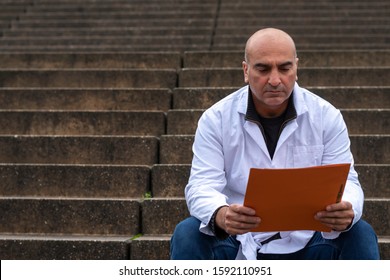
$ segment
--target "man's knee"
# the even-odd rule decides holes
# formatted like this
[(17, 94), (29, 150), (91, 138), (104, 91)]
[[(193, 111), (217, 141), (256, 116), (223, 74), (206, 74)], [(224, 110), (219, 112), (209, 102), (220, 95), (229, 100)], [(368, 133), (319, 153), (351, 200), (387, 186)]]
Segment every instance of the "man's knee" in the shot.
[(181, 240), (181, 242), (185, 242), (185, 240), (191, 241), (189, 240), (191, 240), (200, 234), (199, 228), (200, 226), (200, 221), (197, 219), (193, 217), (189, 217), (177, 224), (173, 234), (172, 239), (176, 238)]
[(209, 254), (208, 251), (203, 248), (207, 243), (205, 239), (207, 236), (201, 233), (199, 229), (200, 224), (199, 220), (193, 217), (190, 217), (178, 223), (175, 229), (171, 239), (171, 259), (201, 259), (206, 258), (202, 255)]
[(358, 238), (372, 239), (373, 241), (377, 242), (377, 236), (374, 230), (371, 225), (364, 220), (360, 219), (348, 232), (348, 233), (357, 237)]

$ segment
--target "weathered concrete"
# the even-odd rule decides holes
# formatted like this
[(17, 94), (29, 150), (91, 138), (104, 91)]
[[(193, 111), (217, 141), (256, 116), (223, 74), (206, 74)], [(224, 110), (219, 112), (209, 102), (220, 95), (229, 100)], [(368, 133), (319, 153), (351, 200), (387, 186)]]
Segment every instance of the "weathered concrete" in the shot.
[(0, 162), (7, 163), (40, 163), (45, 164), (49, 163), (68, 164), (126, 164), (151, 165), (158, 162), (158, 139), (150, 136), (139, 137), (125, 136), (44, 136), (0, 136)]
[(79, 234), (86, 235), (92, 234), (103, 235), (133, 235), (139, 233), (140, 206), (138, 200), (125, 200), (103, 199), (98, 200), (90, 199), (71, 199), (23, 198), (12, 198), (2, 197), (0, 200), (0, 207), (2, 214), (0, 217), (0, 232), (10, 234), (14, 233), (27, 234), (70, 234), (75, 235)]
[(49, 88), (172, 88), (176, 86), (177, 75), (175, 70), (147, 70), (141, 69), (133, 70), (69, 70), (0, 70), (0, 87), (25, 88), (38, 88), (42, 87)]
[(142, 201), (142, 229), (144, 234), (171, 234), (178, 223), (184, 218), (189, 216), (189, 214), (184, 198), (178, 198), (162, 199), (155, 198), (151, 199)]
[(55, 236), (45, 235), (39, 236), (23, 235), (19, 236), (13, 235), (0, 235), (0, 258), (3, 260), (65, 260), (120, 260), (129, 259), (130, 245), (130, 237), (92, 236), (88, 237), (76, 236)]
[[(139, 69), (177, 69), (181, 67), (181, 58), (180, 53), (175, 52), (153, 53), (134, 52), (130, 53), (77, 53), (70, 52), (66, 53), (0, 53), (0, 69), (65, 69), (69, 68), (76, 69), (130, 69), (134, 68)], [(25, 40), (21, 39), (24, 45), (26, 44)]]
[(27, 89), (11, 89), (13, 88), (4, 89), (0, 88), (0, 106), (2, 109), (31, 110), (83, 110), (87, 111), (100, 110), (153, 110), (168, 111), (171, 107), (172, 93), (167, 89), (81, 89)]
[(131, 246), (130, 253), (130, 260), (170, 260), (170, 239), (171, 235), (164, 235), (160, 234), (158, 235), (144, 235), (138, 238), (131, 241), (130, 248)]
[(184, 189), (188, 181), (190, 173), (190, 164), (157, 164), (152, 167), (152, 175), (151, 179), (152, 193), (153, 197), (159, 198), (164, 197), (184, 197)]
[(0, 110), (0, 135), (66, 135), (70, 136), (75, 135), (118, 135), (141, 136), (159, 136), (165, 133), (165, 116), (164, 112), (141, 111), (104, 111), (81, 111), (77, 112), (73, 111), (8, 111)]
[(1, 196), (16, 197), (39, 197), (88, 198), (142, 198), (146, 192), (150, 191), (150, 176), (151, 170), (149, 166), (124, 165), (73, 165), (51, 164), (0, 164), (0, 176), (1, 180), (0, 189)]

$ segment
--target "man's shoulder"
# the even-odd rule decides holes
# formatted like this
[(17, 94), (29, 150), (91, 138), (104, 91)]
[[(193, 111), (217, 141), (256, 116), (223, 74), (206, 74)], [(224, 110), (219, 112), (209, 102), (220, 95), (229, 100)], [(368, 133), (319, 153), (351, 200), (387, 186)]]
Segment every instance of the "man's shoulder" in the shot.
[(316, 112), (316, 110), (320, 109), (320, 108), (329, 110), (337, 110), (337, 108), (327, 100), (318, 95), (314, 92), (310, 90), (305, 88), (298, 87), (293, 90), (295, 91), (299, 91), (295, 93), (297, 103), (302, 105), (303, 104), (310, 110), (308, 111), (312, 111)]

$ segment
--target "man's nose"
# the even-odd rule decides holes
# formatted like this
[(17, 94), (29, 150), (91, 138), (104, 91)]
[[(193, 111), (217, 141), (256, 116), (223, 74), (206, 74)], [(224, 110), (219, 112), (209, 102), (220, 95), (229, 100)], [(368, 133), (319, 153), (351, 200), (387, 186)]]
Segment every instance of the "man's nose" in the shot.
[(278, 86), (281, 82), (281, 81), (278, 71), (274, 70), (272, 71), (271, 71), (268, 82), (271, 86)]

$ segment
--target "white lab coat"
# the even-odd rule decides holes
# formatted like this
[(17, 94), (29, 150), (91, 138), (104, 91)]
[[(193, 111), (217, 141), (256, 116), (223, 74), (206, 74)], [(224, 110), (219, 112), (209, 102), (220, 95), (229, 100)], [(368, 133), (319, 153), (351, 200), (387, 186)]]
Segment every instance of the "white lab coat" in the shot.
[[(350, 149), (350, 142), (346, 126), (339, 110), (323, 99), (295, 84), (293, 96), (297, 117), (286, 125), (279, 138), (273, 159), (269, 155), (263, 136), (257, 124), (245, 120), (248, 96), (248, 86), (243, 87), (215, 104), (204, 113), (199, 121), (193, 146), (194, 154), (189, 182), (185, 190), (186, 201), (191, 215), (201, 220), (200, 232), (212, 235), (211, 229), (207, 225), (213, 213), (218, 207), (235, 203), (243, 204), (244, 197), (250, 168), (281, 168), (304, 167), (340, 163), (352, 163), (344, 193), (343, 199), (352, 203), (355, 214), (353, 224), (361, 218), (364, 198), (357, 174), (353, 166), (353, 159)], [(241, 247), (237, 258), (256, 259), (257, 250), (263, 253), (291, 253), (303, 248), (313, 235), (314, 231), (286, 231), (281, 233), (282, 238), (261, 246), (260, 242), (275, 234), (274, 232), (252, 233), (236, 236), (241, 243)], [(335, 238), (341, 233), (333, 231), (329, 233), (322, 233), (325, 238)]]

